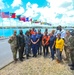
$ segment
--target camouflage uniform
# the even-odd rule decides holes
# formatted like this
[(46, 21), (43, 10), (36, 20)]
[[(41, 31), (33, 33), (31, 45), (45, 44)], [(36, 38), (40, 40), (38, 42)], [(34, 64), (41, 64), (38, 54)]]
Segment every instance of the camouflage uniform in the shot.
[(69, 48), (70, 44), (69, 40), (72, 36), (70, 34), (69, 38), (67, 35), (64, 39), (65, 41), (64, 51), (65, 49), (66, 58), (69, 63), (70, 59), (69, 61), (70, 56), (70, 52)]
[(14, 36), (10, 37), (11, 38), (7, 41), (10, 43), (12, 52), (13, 54), (13, 58), (15, 62), (17, 59), (16, 60), (17, 56), (17, 36), (12, 35)]
[(28, 59), (31, 48), (31, 43), (30, 45), (31, 41), (30, 36), (26, 35), (25, 36), (25, 50), (27, 59)]
[(71, 59), (73, 66), (74, 64), (74, 36), (73, 36), (69, 39), (70, 43), (70, 48), (69, 46), (70, 52)]

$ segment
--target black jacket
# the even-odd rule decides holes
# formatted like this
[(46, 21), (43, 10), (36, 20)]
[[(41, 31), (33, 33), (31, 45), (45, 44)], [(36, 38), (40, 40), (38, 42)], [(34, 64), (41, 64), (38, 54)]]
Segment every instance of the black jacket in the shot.
[(20, 35), (19, 33), (18, 38), (18, 45), (19, 47), (24, 46), (25, 46), (25, 40), (24, 35)]

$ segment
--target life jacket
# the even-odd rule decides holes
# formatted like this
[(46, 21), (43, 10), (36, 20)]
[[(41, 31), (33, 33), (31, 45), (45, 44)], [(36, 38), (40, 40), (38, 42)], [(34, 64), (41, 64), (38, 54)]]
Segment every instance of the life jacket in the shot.
[(43, 44), (48, 45), (49, 45), (50, 36), (46, 35), (45, 34), (42, 38), (42, 45), (45, 45)]

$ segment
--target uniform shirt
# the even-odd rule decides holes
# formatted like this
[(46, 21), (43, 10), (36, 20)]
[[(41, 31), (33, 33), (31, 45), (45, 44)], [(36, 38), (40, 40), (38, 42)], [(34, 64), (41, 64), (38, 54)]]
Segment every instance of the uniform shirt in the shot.
[(34, 42), (36, 42), (39, 38), (37, 34), (33, 34), (31, 37), (31, 40)]
[(66, 47), (70, 47), (70, 43), (69, 40), (72, 36), (71, 34), (69, 37), (67, 36), (64, 38), (66, 46)]
[(37, 34), (38, 39), (39, 37), (39, 42), (38, 43), (42, 42), (42, 36), (44, 35), (40, 34)]
[(69, 39), (70, 45), (70, 49), (73, 50), (74, 50), (74, 36), (73, 36)]
[(13, 37), (12, 41), (10, 38), (8, 41), (10, 43), (11, 47), (15, 47), (14, 48), (18, 46), (17, 41), (17, 36), (14, 36), (14, 35), (10, 37)]
[(64, 40), (62, 38), (60, 39), (57, 38), (56, 41), (55, 48), (60, 49), (61, 52), (63, 49), (64, 44)]
[(31, 39), (30, 36), (26, 35), (25, 36), (25, 45), (27, 45), (28, 47), (29, 43), (31, 43)]
[(54, 43), (54, 42), (56, 39), (56, 37), (54, 36), (50, 36), (50, 41), (49, 45), (52, 47)]
[(21, 46), (25, 46), (25, 40), (24, 35), (20, 35), (19, 33), (18, 38), (18, 42), (19, 48)]

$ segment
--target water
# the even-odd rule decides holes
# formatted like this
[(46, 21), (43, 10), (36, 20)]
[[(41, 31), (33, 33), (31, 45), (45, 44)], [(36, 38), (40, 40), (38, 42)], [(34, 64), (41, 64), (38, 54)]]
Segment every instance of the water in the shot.
[[(19, 33), (20, 28), (7, 28), (9, 29), (0, 29), (0, 36), (8, 37), (12, 35), (14, 30), (18, 31), (17, 32), (18, 35)], [(21, 28), (22, 29), (24, 34), (25, 34), (26, 31), (30, 29), (31, 28), (22, 28), (24, 29)], [(46, 28), (41, 28), (41, 32), (44, 33), (45, 29)], [(48, 33), (49, 32), (53, 29), (48, 29)], [(36, 32), (38, 29), (40, 28), (36, 28)]]

